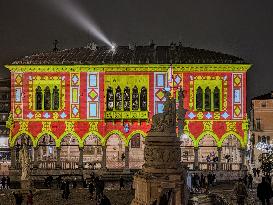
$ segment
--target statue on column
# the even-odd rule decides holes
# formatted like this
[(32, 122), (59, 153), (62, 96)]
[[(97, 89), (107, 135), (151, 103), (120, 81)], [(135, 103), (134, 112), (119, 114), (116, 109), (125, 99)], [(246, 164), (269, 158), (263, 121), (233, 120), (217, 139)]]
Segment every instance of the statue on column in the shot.
[(19, 159), (21, 166), (22, 173), (21, 174), (21, 181), (26, 181), (30, 180), (30, 160), (29, 153), (27, 145), (25, 141), (25, 138), (22, 138), (22, 147), (20, 151), (19, 152)]

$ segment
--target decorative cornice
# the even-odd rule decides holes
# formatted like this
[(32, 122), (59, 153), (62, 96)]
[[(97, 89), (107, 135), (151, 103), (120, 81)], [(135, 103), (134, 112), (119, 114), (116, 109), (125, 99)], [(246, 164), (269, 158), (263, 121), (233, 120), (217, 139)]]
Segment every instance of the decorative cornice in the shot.
[[(171, 64), (104, 64), (102, 65), (6, 65), (4, 66), (13, 72), (156, 72), (167, 72)], [(209, 72), (213, 71), (213, 72), (217, 71), (222, 72), (244, 72), (248, 70), (251, 66), (251, 64), (172, 64), (174, 72)]]

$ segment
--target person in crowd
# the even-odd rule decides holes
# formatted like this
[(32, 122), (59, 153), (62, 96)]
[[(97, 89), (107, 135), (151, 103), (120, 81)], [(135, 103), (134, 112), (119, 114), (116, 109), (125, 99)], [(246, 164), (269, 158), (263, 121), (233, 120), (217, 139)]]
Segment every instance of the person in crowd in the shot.
[(258, 169), (257, 167), (256, 172), (258, 177), (259, 177), (260, 171), (259, 167)]
[(249, 172), (248, 179), (248, 188), (251, 188), (252, 189), (253, 182), (253, 178), (251, 174)]
[(1, 180), (2, 189), (5, 189), (6, 187), (6, 179), (4, 175)]
[(91, 181), (88, 186), (89, 191), (90, 195), (90, 199), (93, 200), (94, 189), (95, 189), (93, 182)]
[(27, 205), (33, 205), (33, 194), (31, 190), (29, 190), (29, 192), (27, 196)]
[(256, 173), (257, 175), (256, 170), (256, 168), (255, 167), (252, 169), (254, 178), (256, 178)]
[(74, 178), (73, 182), (72, 180), (72, 186), (74, 190), (77, 186), (77, 178)]
[(238, 182), (235, 184), (234, 191), (235, 195), (236, 193), (237, 204), (239, 205), (243, 205), (245, 204), (245, 200), (248, 195), (247, 189), (245, 184), (244, 184), (242, 179), (240, 178)]
[(6, 184), (6, 188), (9, 189), (10, 189), (10, 178), (11, 177), (7, 176)]
[(56, 180), (57, 182), (57, 187), (58, 189), (61, 188), (61, 184), (62, 180), (60, 175), (59, 175)]
[(272, 198), (273, 194), (273, 193), (271, 185), (267, 182), (265, 177), (262, 177), (262, 182), (258, 184), (257, 189), (257, 196), (261, 202), (262, 204), (263, 205), (270, 205), (270, 198)]
[(246, 174), (243, 179), (243, 181), (246, 187), (248, 184), (248, 175)]
[(99, 204), (100, 205), (111, 205), (111, 203), (109, 199), (106, 195), (102, 194), (102, 195), (99, 201), (100, 201)]
[(22, 193), (20, 191), (16, 192), (18, 193), (12, 192), (15, 198), (15, 204), (18, 205), (22, 205), (23, 199)]
[(66, 181), (65, 187), (65, 191), (64, 189), (65, 193), (64, 194), (66, 195), (64, 195), (65, 199), (69, 199), (68, 198), (70, 194), (70, 190), (69, 185), (70, 187), (70, 182), (68, 181)]
[(124, 180), (122, 176), (120, 176), (119, 183), (120, 187), (119, 188), (120, 191), (123, 187), (123, 190), (125, 188), (124, 184)]

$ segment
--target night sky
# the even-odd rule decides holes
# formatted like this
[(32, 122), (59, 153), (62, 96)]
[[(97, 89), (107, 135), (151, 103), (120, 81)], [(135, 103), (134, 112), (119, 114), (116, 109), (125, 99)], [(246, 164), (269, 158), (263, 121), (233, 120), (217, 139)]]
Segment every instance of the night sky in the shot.
[[(92, 18), (107, 37), (119, 45), (127, 45), (132, 42), (141, 45), (147, 45), (152, 39), (156, 45), (168, 45), (172, 42), (182, 41), (182, 45), (213, 50), (241, 57), (253, 65), (248, 74), (248, 99), (273, 90), (273, 17), (273, 0), (267, 0), (187, 0), (87, 0), (71, 0), (75, 3)], [(42, 51), (52, 50), (54, 38), (60, 40), (59, 48), (81, 47), (93, 40), (102, 45), (104, 44), (72, 22), (70, 18), (64, 15), (61, 9), (51, 2), (56, 0), (0, 0), (0, 77), (9, 77), (9, 73), (3, 65), (8, 64), (17, 58)], [(58, 0), (64, 3), (68, 0)]]

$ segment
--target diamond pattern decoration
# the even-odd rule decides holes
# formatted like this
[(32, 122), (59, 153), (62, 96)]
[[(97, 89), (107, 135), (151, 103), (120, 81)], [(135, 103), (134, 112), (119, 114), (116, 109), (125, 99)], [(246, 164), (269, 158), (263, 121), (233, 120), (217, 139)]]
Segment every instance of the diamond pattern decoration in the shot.
[(46, 112), (43, 116), (44, 117), (47, 119), (50, 118), (50, 114)]
[(15, 113), (18, 115), (20, 115), (22, 112), (21, 108), (18, 106), (17, 106), (15, 110)]
[(240, 77), (236, 76), (234, 79), (235, 86), (236, 85), (240, 85), (241, 81)]
[(72, 110), (73, 114), (76, 116), (77, 115), (79, 111), (77, 107), (75, 105)]
[(27, 117), (30, 119), (34, 116), (31, 112), (29, 113), (28, 113)]
[(65, 112), (62, 112), (60, 116), (60, 117), (64, 119), (67, 115), (66, 114)]
[(22, 76), (18, 75), (17, 75), (15, 80), (16, 84), (20, 85), (22, 82)]
[(72, 78), (72, 80), (73, 84), (77, 84), (77, 83), (79, 79), (77, 75), (74, 75)]
[(88, 93), (88, 97), (89, 96), (91, 100), (94, 100), (98, 97), (98, 93), (93, 89)]
[(240, 115), (241, 111), (240, 107), (238, 106), (236, 106), (234, 110), (234, 112), (238, 117)]
[(176, 75), (175, 80), (175, 81), (178, 85), (181, 81), (181, 77), (178, 75)]
[(194, 113), (190, 112), (188, 115), (189, 118), (192, 119), (196, 116)]
[(229, 116), (230, 115), (226, 112), (224, 112), (221, 116), (225, 119), (227, 119)]
[(212, 118), (212, 116), (210, 112), (209, 112), (204, 116), (208, 119)]
[(160, 90), (162, 89), (158, 90), (155, 94), (158, 99), (161, 100), (164, 98), (164, 94), (162, 90)]

